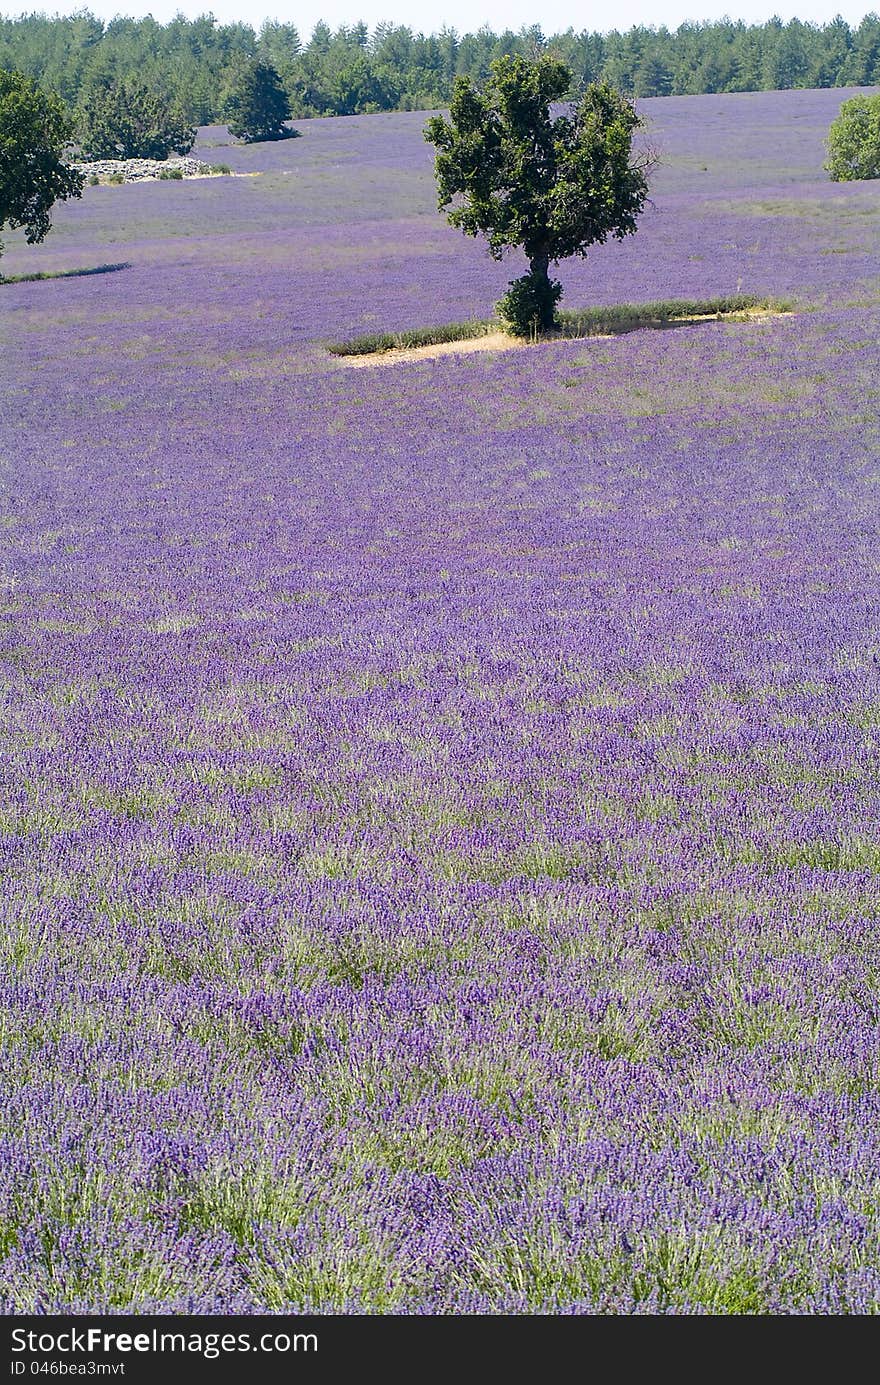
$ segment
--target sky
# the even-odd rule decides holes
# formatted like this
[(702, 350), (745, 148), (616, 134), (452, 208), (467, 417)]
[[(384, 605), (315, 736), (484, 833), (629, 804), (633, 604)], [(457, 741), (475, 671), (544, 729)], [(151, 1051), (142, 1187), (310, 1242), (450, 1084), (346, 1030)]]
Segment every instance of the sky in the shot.
[(761, 23), (777, 14), (784, 22), (792, 18), (823, 25), (839, 14), (850, 24), (856, 24), (869, 12), (880, 10), (880, 0), (783, 0), (681, 0), (618, 0), (613, 4), (574, 4), (569, 0), (311, 0), (195, 0), (67, 0), (23, 0), (20, 5), (0, 3), (0, 13), (5, 17), (34, 12), (69, 14), (86, 8), (105, 21), (118, 14), (136, 17), (151, 14), (160, 23), (168, 22), (178, 12), (192, 18), (210, 12), (221, 23), (244, 21), (258, 29), (265, 19), (294, 23), (304, 39), (308, 37), (319, 18), (334, 28), (363, 20), (371, 30), (381, 21), (407, 25), (416, 32), (435, 33), (445, 25), (464, 33), (486, 24), (496, 32), (539, 24), (546, 36), (568, 29), (608, 32), (613, 29), (624, 31), (636, 25), (675, 28), (684, 21), (706, 22), (727, 16), (748, 23)]

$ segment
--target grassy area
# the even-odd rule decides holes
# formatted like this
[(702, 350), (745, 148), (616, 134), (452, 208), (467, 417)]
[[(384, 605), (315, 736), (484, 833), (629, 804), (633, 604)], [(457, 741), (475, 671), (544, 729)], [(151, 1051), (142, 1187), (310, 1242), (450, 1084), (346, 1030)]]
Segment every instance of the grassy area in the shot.
[(70, 277), (78, 277), (96, 275), (120, 271), (131, 267), (130, 262), (118, 262), (91, 267), (65, 270), (38, 272), (7, 276), (0, 275), (0, 284), (8, 284), (29, 282)]
[(751, 311), (787, 311), (792, 305), (777, 300), (750, 294), (738, 294), (702, 300), (684, 300), (676, 299), (640, 304), (626, 304), (560, 311), (558, 317), (560, 326), (559, 334), (566, 337), (617, 334), (649, 327), (661, 327), (697, 318), (734, 316)]
[(428, 328), (413, 329), (397, 333), (377, 333), (364, 335), (342, 342), (328, 344), (329, 353), (337, 356), (364, 355), (384, 352), (396, 349), (405, 349), (470, 339), (486, 335), (499, 329), (499, 324), (492, 321), (473, 320), (464, 322), (446, 324)]
[[(702, 300), (675, 299), (641, 304), (623, 304), (559, 311), (558, 328), (553, 334), (545, 334), (543, 339), (576, 338), (599, 335), (621, 334), (629, 331), (673, 325), (697, 318), (734, 316), (754, 310), (787, 311), (791, 304), (756, 295), (739, 294)], [(472, 320), (395, 333), (374, 333), (327, 345), (329, 352), (336, 356), (365, 355), (475, 338), (505, 329), (499, 320)]]

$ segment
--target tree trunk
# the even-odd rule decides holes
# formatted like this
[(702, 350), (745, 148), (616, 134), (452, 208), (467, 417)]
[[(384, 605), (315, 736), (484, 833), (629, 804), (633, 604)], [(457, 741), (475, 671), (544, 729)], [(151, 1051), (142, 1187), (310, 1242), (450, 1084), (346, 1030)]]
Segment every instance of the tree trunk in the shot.
[(555, 325), (555, 301), (552, 294), (549, 272), (550, 257), (548, 252), (543, 249), (527, 252), (529, 261), (530, 273), (534, 283), (537, 296), (542, 306), (538, 324), (541, 331), (552, 330)]

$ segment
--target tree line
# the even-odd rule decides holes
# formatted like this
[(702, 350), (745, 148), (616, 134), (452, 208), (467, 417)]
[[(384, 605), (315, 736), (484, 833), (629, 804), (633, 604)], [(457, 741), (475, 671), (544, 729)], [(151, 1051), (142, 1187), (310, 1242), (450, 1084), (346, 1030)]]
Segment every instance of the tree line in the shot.
[(546, 37), (538, 26), (496, 34), (487, 28), (461, 35), (449, 27), (427, 36), (400, 25), (382, 24), (370, 32), (363, 23), (334, 30), (319, 22), (306, 42), (293, 24), (267, 22), (258, 31), (246, 23), (220, 24), (209, 14), (190, 21), (181, 15), (164, 25), (151, 18), (116, 18), (105, 24), (86, 10), (67, 18), (32, 14), (0, 20), (0, 69), (17, 69), (59, 94), (70, 105), (82, 105), (91, 91), (135, 81), (152, 89), (194, 125), (222, 120), (243, 65), (258, 60), (278, 72), (293, 118), (406, 109), (434, 109), (448, 105), (458, 75), (482, 84), (489, 77), (491, 63), (507, 55), (535, 59), (545, 52), (565, 64), (572, 74), (572, 97), (597, 80), (631, 97), (880, 84), (880, 16), (873, 12), (852, 28), (839, 16), (824, 26), (775, 18), (758, 26), (727, 20), (702, 24), (686, 23), (673, 30), (639, 27), (607, 34), (573, 31)]

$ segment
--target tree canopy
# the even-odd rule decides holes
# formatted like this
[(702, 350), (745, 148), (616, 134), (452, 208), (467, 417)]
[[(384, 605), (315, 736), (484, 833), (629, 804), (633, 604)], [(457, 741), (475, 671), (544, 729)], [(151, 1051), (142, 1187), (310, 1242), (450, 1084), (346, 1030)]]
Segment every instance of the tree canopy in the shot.
[(630, 101), (605, 83), (590, 84), (575, 105), (553, 117), (550, 103), (561, 101), (571, 86), (571, 71), (562, 63), (546, 54), (533, 61), (509, 55), (496, 60), (481, 90), (462, 77), (456, 81), (448, 120), (437, 115), (428, 122), (424, 137), (438, 149), (435, 161), (439, 205), (452, 225), (471, 236), (485, 236), (491, 256), (499, 261), (508, 250), (521, 246), (530, 264), (529, 274), (512, 284), (500, 311), (518, 331), (534, 319), (542, 329), (552, 326), (561, 288), (549, 279), (548, 265), (573, 256), (585, 256), (592, 245), (632, 234), (647, 198), (648, 154), (633, 155), (632, 137), (642, 123)]
[(235, 74), (227, 98), (224, 112), (230, 133), (248, 143), (281, 139), (293, 133), (285, 125), (291, 114), (290, 102), (275, 68), (267, 62), (254, 60), (244, 62)]
[(71, 134), (71, 123), (58, 96), (41, 91), (32, 80), (18, 72), (0, 69), (0, 227), (23, 228), (29, 244), (42, 241), (50, 229), (50, 211), (55, 201), (80, 197), (83, 185), (83, 176), (64, 161), (64, 151)]
[(85, 160), (137, 158), (163, 160), (173, 153), (185, 154), (193, 147), (196, 131), (177, 102), (168, 99), (162, 92), (135, 81), (122, 82), (99, 80), (84, 91), (76, 115), (76, 121), (81, 157)]
[(0, 65), (25, 71), (72, 105), (97, 79), (140, 82), (178, 101), (193, 124), (205, 124), (223, 118), (224, 94), (240, 60), (257, 59), (273, 65), (291, 102), (293, 118), (398, 109), (434, 110), (447, 107), (456, 75), (484, 82), (493, 60), (508, 54), (529, 57), (550, 51), (571, 69), (573, 96), (591, 81), (603, 80), (636, 98), (686, 94), (880, 84), (880, 15), (867, 13), (860, 23), (849, 25), (840, 16), (823, 25), (773, 18), (759, 25), (728, 19), (707, 24), (684, 23), (674, 30), (642, 26), (604, 33), (574, 30), (546, 37), (538, 26), (495, 33), (486, 26), (463, 35), (448, 27), (428, 35), (399, 24), (329, 26), (319, 22), (309, 39), (291, 23), (266, 22), (259, 30), (246, 23), (221, 24), (208, 13), (190, 21), (180, 14), (168, 22), (118, 17), (105, 24), (84, 8), (67, 17), (32, 13), (0, 19)]
[(880, 178), (880, 94), (873, 96), (858, 96), (842, 103), (838, 117), (831, 125), (827, 142), (829, 158), (825, 166), (833, 181), (847, 181)]

